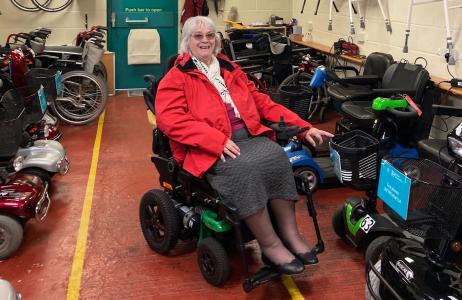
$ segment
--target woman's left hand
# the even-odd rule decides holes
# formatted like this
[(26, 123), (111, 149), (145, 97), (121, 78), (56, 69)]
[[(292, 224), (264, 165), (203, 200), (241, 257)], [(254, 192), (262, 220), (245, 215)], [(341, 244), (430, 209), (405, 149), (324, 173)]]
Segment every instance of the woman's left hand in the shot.
[[(318, 129), (314, 127), (311, 127), (306, 133), (304, 137), (311, 145), (315, 146), (318, 144), (322, 144), (323, 142), (323, 137), (327, 137), (329, 138), (334, 136), (334, 135), (326, 131)], [(315, 140), (315, 138), (317, 140), (317, 144)]]

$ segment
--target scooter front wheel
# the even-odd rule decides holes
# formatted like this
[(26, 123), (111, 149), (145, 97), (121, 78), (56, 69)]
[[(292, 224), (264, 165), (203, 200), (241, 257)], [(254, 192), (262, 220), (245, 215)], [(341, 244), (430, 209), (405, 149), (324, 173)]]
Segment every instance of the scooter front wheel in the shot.
[(80, 70), (68, 72), (62, 75), (62, 91), (55, 100), (51, 104), (51, 108), (54, 114), (60, 119), (70, 124), (77, 125), (82, 125), (90, 123), (99, 117), (106, 105), (108, 98), (108, 92), (106, 83), (96, 76), (87, 72)]
[(365, 296), (365, 300), (376, 299), (372, 294), (379, 295), (380, 281), (376, 274), (370, 269), (369, 263), (371, 263), (378, 272), (381, 272), (381, 262), (380, 255), (386, 243), (390, 240), (391, 236), (380, 236), (371, 242), (366, 251), (365, 257), (366, 267), (366, 275)]
[(21, 244), (23, 237), (23, 228), (21, 224), (16, 220), (11, 217), (4, 215), (0, 215), (0, 260), (8, 258), (18, 249)]

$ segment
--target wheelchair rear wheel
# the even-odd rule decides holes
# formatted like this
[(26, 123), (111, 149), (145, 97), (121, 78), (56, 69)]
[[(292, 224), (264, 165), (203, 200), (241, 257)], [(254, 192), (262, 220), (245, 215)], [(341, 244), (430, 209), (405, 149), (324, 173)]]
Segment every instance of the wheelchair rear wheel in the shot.
[(180, 221), (176, 210), (169, 196), (164, 192), (160, 190), (150, 190), (144, 194), (141, 200), (139, 211), (140, 223), (144, 237), (151, 249), (161, 254), (165, 254), (175, 246), (178, 240), (180, 229)]
[(199, 241), (198, 246), (197, 252), (198, 256), (197, 258), (199, 267), (203, 276), (207, 282), (215, 286), (219, 286), (225, 283), (229, 276), (229, 263), (227, 254), (224, 248), (221, 243), (214, 238), (210, 237)]

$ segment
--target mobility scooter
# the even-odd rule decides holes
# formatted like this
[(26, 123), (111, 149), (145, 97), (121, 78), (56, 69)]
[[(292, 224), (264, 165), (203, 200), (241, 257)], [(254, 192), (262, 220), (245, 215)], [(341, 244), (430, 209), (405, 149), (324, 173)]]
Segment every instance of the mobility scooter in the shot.
[[(249, 292), (259, 285), (281, 276), (274, 267), (265, 266), (254, 274), (250, 274), (249, 266), (244, 249), (244, 244), (254, 239), (250, 232), (239, 219), (236, 208), (224, 204), (206, 180), (197, 178), (183, 170), (172, 157), (168, 138), (157, 128), (153, 128), (153, 149), (154, 155), (151, 159), (159, 173), (159, 178), (161, 189), (154, 189), (145, 193), (141, 200), (139, 211), (142, 232), (150, 248), (160, 254), (165, 254), (175, 246), (178, 240), (198, 240), (197, 247), (197, 260), (201, 273), (207, 282), (218, 287), (225, 283), (229, 275), (229, 267), (228, 254), (222, 242), (233, 241), (240, 255), (245, 277), (243, 287), (245, 291)], [(317, 237), (317, 243), (313, 249), (313, 254), (324, 252), (324, 244), (321, 238), (315, 210), (306, 176), (296, 175), (297, 190), (304, 192), (307, 196), (307, 206), (309, 213), (312, 218)], [(156, 91), (158, 83), (153, 76), (146, 76), (145, 80), (150, 83), (150, 87), (144, 91), (145, 102), (148, 108), (148, 118), (155, 127), (154, 104)], [(285, 146), (289, 139), (303, 130), (297, 127), (289, 127), (282, 121), (271, 126), (277, 133), (279, 143)]]
[[(377, 211), (377, 199), (378, 177), (380, 166), (380, 159), (384, 157), (393, 158), (396, 163), (406, 165), (405, 159), (417, 159), (419, 155), (415, 142), (412, 136), (418, 116), (418, 112), (404, 99), (394, 99), (376, 98), (371, 107), (377, 117), (373, 130), (373, 136), (360, 130), (354, 130), (341, 134), (337, 134), (330, 143), (331, 155), (338, 178), (345, 185), (361, 191), (365, 191), (367, 198), (356, 196), (349, 197), (335, 212), (332, 218), (332, 224), (337, 235), (347, 243), (356, 247), (365, 248), (375, 238), (382, 235), (403, 236), (410, 236), (409, 232), (392, 222), (387, 215), (381, 214)], [(410, 168), (405, 170), (411, 173), (414, 169)]]
[(50, 199), (48, 195), (48, 183), (32, 173), (11, 173), (10, 166), (22, 140), (23, 128), (23, 120), (25, 116), (25, 107), (18, 102), (7, 102), (4, 96), (0, 102), (0, 143), (2, 146), (0, 149), (0, 163), (0, 259), (5, 259), (9, 257), (17, 250), (21, 243), (23, 236), (23, 229), (26, 221), (32, 218), (43, 220), (47, 214), (50, 203)]
[[(462, 288), (461, 281), (462, 271), (459, 265), (462, 248), (461, 236), (462, 209), (460, 203), (462, 195), (462, 177), (457, 174), (430, 160), (413, 160), (406, 165), (407, 170), (411, 165), (414, 172), (408, 172), (401, 167), (393, 168), (395, 173), (406, 174), (409, 181), (410, 190), (408, 195), (401, 195), (397, 201), (407, 204), (406, 214), (402, 215), (399, 206), (395, 207), (391, 206), (390, 217), (402, 227), (420, 236), (422, 240), (418, 241), (413, 238), (382, 236), (374, 240), (366, 250), (366, 299), (462, 299)], [(389, 184), (388, 179), (383, 179)]]

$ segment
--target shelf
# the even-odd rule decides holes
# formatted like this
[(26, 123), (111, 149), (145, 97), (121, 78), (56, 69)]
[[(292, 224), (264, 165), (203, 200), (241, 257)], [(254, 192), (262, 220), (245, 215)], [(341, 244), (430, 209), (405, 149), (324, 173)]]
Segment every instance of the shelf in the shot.
[[(450, 93), (456, 96), (462, 96), (462, 88), (458, 88), (452, 87), (448, 82), (442, 82), (449, 79), (444, 79), (437, 76), (431, 76), (431, 80), (437, 84), (439, 89), (444, 92)], [(318, 43), (311, 41), (303, 41), (295, 39), (291, 37), (290, 40), (294, 43), (300, 45), (306, 46), (319, 51), (326, 54), (331, 55), (335, 54), (331, 52), (332, 48), (323, 44)], [(365, 59), (361, 59), (345, 55), (340, 55), (341, 58), (347, 61), (351, 62), (355, 64), (362, 65), (365, 63)]]

